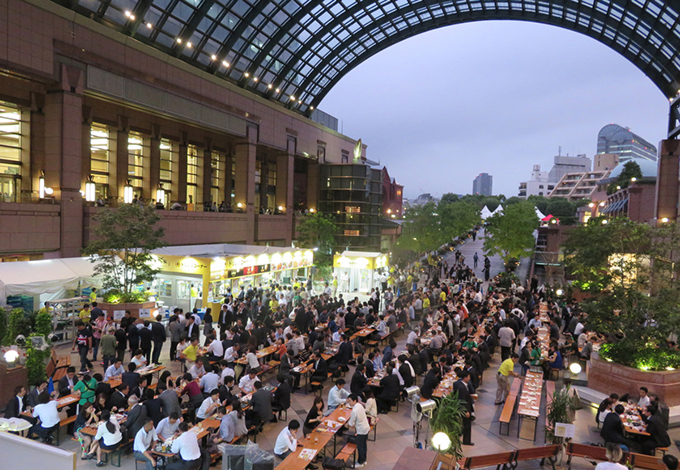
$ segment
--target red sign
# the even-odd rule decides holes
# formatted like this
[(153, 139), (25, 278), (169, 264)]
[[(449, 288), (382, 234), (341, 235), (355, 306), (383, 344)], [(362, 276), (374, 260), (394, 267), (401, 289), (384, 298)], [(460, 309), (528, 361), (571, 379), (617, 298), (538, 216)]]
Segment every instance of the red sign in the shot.
[(243, 274), (246, 275), (250, 275), (257, 274), (258, 272), (258, 266), (252, 266), (250, 267), (244, 267), (243, 270)]

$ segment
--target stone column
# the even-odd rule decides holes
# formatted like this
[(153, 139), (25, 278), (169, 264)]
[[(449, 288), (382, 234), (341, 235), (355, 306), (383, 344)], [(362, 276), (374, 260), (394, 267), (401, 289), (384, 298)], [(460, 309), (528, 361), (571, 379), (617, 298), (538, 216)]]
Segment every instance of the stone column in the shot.
[(83, 241), (83, 199), (80, 194), (82, 173), (82, 106), (83, 78), (81, 70), (61, 65), (60, 74), (61, 81), (59, 88), (48, 91), (45, 107), (45, 175), (46, 187), (51, 187), (54, 191), (54, 197), (61, 202), (61, 257), (79, 257)]
[(128, 149), (129, 127), (129, 117), (120, 115), (118, 117), (118, 127), (116, 135), (116, 185), (109, 188), (111, 198), (118, 198), (118, 202), (122, 203), (124, 200), (124, 188), (128, 180), (128, 162), (129, 158)]
[(234, 159), (232, 155), (232, 148), (228, 148), (226, 152), (225, 161), (225, 167), (223, 173), (224, 177), (223, 179), (224, 183), (223, 194), (224, 201), (228, 204), (232, 204), (232, 196), (231, 198), (232, 190), (232, 167)]
[(150, 198), (156, 201), (156, 194), (160, 181), (160, 139), (161, 133), (160, 126), (156, 125), (152, 125), (151, 127), (149, 168), (148, 191), (148, 197), (145, 183), (145, 199)]
[(319, 189), (319, 174), (320, 170), (318, 161), (308, 161), (307, 184), (307, 207), (310, 209), (314, 209), (314, 211), (318, 211)]
[(203, 169), (202, 188), (203, 200), (204, 202), (209, 201), (214, 202), (218, 207), (222, 201), (211, 201), (212, 197), (211, 191), (213, 170), (212, 167), (212, 141), (208, 138), (206, 140), (203, 152)]
[(82, 167), (81, 182), (81, 190), (85, 191), (86, 183), (91, 173), (91, 134), (92, 112), (92, 108), (88, 106), (83, 106), (82, 113), (82, 122), (81, 126), (82, 138), (81, 143), (82, 153), (81, 169)]
[(679, 188), (680, 188), (678, 177), (680, 168), (680, 141), (674, 140), (662, 140), (659, 146), (660, 150), (659, 154), (656, 190), (656, 198), (655, 215), (658, 223), (665, 218), (672, 222), (676, 221), (678, 214)]
[[(260, 180), (259, 205), (255, 209), (256, 213), (259, 213), (259, 208), (264, 207), (266, 211), (268, 207), (267, 191), (269, 183), (268, 179), (269, 165), (268, 159), (266, 155), (260, 159), (261, 163), (260, 170)], [(275, 214), (276, 207), (271, 209), (273, 209)]]
[[(246, 137), (236, 142), (235, 147), (236, 174), (235, 189), (235, 212), (245, 212), (248, 216), (248, 225), (246, 239), (246, 244), (253, 244), (255, 240), (255, 175), (258, 133), (257, 127), (252, 126), (248, 126)], [(241, 208), (237, 207), (240, 202)]]
[(285, 212), (287, 229), (285, 235), (286, 245), (290, 245), (294, 236), (293, 220), (294, 208), (294, 201), (293, 197), (294, 187), (294, 163), (295, 147), (290, 145), (290, 140), (287, 153), (278, 155), (277, 158), (277, 176), (276, 199), (277, 207), (282, 206)]
[[(177, 189), (177, 201), (182, 204), (189, 203), (187, 195), (187, 156), (188, 138), (186, 132), (181, 133), (178, 156)], [(195, 206), (196, 201), (192, 201)]]
[(39, 179), (41, 172), (45, 170), (45, 117), (44, 113), (45, 101), (45, 95), (36, 93), (31, 93), (31, 101), (32, 103), (30, 117), (30, 150), (31, 170), (30, 179), (27, 177), (22, 179), (28, 179), (31, 185), (31, 200), (39, 199)]

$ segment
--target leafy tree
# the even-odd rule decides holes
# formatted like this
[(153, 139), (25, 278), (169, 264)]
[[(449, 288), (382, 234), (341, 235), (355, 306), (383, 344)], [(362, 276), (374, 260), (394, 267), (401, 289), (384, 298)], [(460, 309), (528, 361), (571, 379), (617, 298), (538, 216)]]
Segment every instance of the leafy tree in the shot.
[(52, 315), (48, 312), (44, 312), (36, 314), (35, 329), (35, 334), (43, 336), (47, 339), (52, 331)]
[(504, 201), (504, 204), (509, 205), (519, 203), (524, 201), (526, 200), (517, 196), (512, 196)]
[(152, 280), (159, 270), (152, 267), (152, 251), (165, 246), (163, 241), (164, 229), (155, 227), (161, 218), (153, 208), (136, 204), (125, 204), (116, 209), (111, 208), (102, 210), (94, 217), (95, 227), (93, 231), (94, 236), (83, 252), (90, 257), (90, 261), (95, 264), (95, 274), (100, 275), (104, 289), (112, 289), (120, 292), (123, 303), (134, 297), (132, 290), (135, 285)]
[(410, 251), (416, 253), (421, 253), (435, 250), (450, 239), (442, 230), (441, 221), (437, 212), (437, 207), (433, 202), (429, 202), (423, 205), (411, 207), (404, 211), (404, 222), (402, 225), (402, 234), (398, 240), (397, 245), (401, 250)]
[(441, 227), (445, 236), (452, 238), (463, 236), (471, 230), (476, 225), (481, 223), (480, 210), (477, 204), (467, 202), (460, 201), (448, 204), (440, 202), (437, 210), (441, 221)]
[(456, 202), (459, 200), (459, 196), (457, 194), (451, 193), (445, 193), (440, 200), (440, 205), (443, 204), (448, 204)]
[(580, 305), (588, 315), (587, 326), (597, 331), (610, 334), (618, 339), (602, 346), (600, 356), (616, 362), (645, 370), (663, 370), (668, 367), (680, 368), (680, 352), (668, 349), (666, 341), (672, 335), (677, 334), (680, 317), (680, 291), (675, 274), (674, 255), (680, 245), (680, 232), (675, 224), (665, 227), (653, 227), (623, 218), (610, 219), (596, 218), (572, 231), (565, 246), (565, 259), (568, 270), (575, 277), (574, 286), (588, 293), (589, 297)]
[(22, 308), (16, 308), (11, 311), (8, 319), (6, 331), (4, 339), (2, 344), (9, 345), (14, 344), (15, 338), (20, 334), (24, 334), (23, 329), (24, 316), (24, 312)]
[(298, 240), (301, 246), (309, 249), (318, 248), (315, 258), (315, 264), (320, 268), (332, 265), (332, 255), (335, 244), (335, 236), (339, 230), (330, 216), (317, 213), (305, 216), (297, 226)]
[(533, 203), (525, 201), (505, 207), (502, 214), (497, 214), (487, 220), (486, 237), (484, 243), (484, 251), (490, 255), (499, 254), (507, 265), (513, 258), (517, 259), (530, 255), (533, 250), (535, 242), (533, 232), (539, 227), (539, 221), (535, 211)]
[(607, 189), (607, 194), (611, 194), (617, 191), (617, 190), (626, 188), (630, 185), (632, 178), (642, 178), (642, 173), (639, 164), (632, 160), (628, 160), (624, 165), (622, 171), (619, 175), (616, 180), (611, 183), (610, 184)]
[(532, 196), (528, 196), (527, 200), (533, 204), (540, 210), (542, 214), (548, 215), (547, 208), (550, 203), (553, 200), (544, 196), (534, 195), (530, 195)]
[(8, 317), (7, 312), (4, 308), (0, 307), (0, 344), (4, 345), (8, 345), (6, 341), (8, 326)]
[(443, 432), (450, 438), (451, 446), (443, 452), (453, 455), (457, 460), (463, 457), (461, 438), (463, 434), (463, 418), (467, 412), (464, 406), (465, 402), (458, 397), (458, 392), (452, 392), (444, 397), (434, 412), (431, 421), (432, 433)]

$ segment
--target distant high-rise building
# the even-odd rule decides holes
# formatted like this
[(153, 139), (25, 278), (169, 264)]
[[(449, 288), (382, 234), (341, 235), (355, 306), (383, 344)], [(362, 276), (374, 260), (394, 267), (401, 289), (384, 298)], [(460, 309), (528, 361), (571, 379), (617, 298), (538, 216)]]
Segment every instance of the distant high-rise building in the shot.
[(583, 154), (581, 154), (576, 156), (560, 155), (554, 157), (554, 164), (549, 173), (548, 179), (550, 183), (555, 183), (561, 180), (564, 175), (568, 173), (585, 172), (589, 172), (591, 169), (591, 160)]
[(610, 124), (603, 127), (598, 134), (597, 145), (597, 154), (605, 153), (618, 155), (621, 163), (635, 157), (657, 162), (657, 151), (656, 147), (644, 139), (632, 132), (629, 128), (625, 128), (616, 124)]
[(493, 177), (487, 173), (481, 173), (474, 179), (473, 184), (473, 189), (472, 193), (487, 196), (492, 196), (492, 181)]

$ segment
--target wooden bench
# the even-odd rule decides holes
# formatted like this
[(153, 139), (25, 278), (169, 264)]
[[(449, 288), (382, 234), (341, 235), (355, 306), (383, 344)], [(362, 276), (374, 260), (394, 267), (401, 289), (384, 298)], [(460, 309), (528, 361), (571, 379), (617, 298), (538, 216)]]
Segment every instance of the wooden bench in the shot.
[(377, 440), (377, 426), (380, 420), (380, 418), (378, 417), (376, 417), (374, 423), (370, 426), (369, 433), (369, 437), (371, 429), (373, 432), (373, 439), (367, 438), (367, 440), (374, 442)]
[(504, 435), (509, 435), (509, 431), (510, 423), (514, 410), (515, 405), (521, 384), (521, 380), (517, 378), (513, 381), (509, 395), (506, 398), (499, 420), (499, 433), (503, 434), (502, 433), (502, 427), (504, 423), (507, 427), (507, 433)]
[(463, 469), (468, 470), (475, 468), (480, 468), (496, 466), (497, 470), (505, 469), (512, 465), (513, 461), (514, 461), (515, 451), (509, 451), (500, 453), (485, 455), (468, 457), (465, 461)]
[(54, 373), (53, 378), (53, 382), (57, 382), (66, 375), (67, 368), (58, 368)]
[(311, 382), (311, 386), (315, 388), (314, 392), (315, 396), (317, 391), (319, 392), (319, 397), (321, 397), (323, 392), (323, 384), (320, 382), (318, 382), (314, 381), (316, 382)]
[(77, 415), (74, 415), (60, 420), (59, 426), (55, 432), (55, 439), (57, 447), (60, 445), (60, 440), (61, 428), (75, 422)]
[[(101, 449), (103, 457), (102, 461), (105, 463), (108, 463), (109, 455), (111, 455), (111, 462), (112, 466), (120, 468), (121, 464), (122, 453), (126, 450), (127, 447), (132, 446), (133, 442), (132, 440), (122, 444), (115, 450), (111, 450)], [(113, 461), (117, 456), (117, 464)]]
[(580, 444), (570, 442), (567, 446), (567, 452), (568, 458), (567, 462), (568, 468), (571, 468), (571, 463), (572, 457), (579, 457), (591, 460), (602, 461), (608, 461), (606, 454), (606, 449), (602, 447)]
[(357, 449), (356, 444), (348, 443), (342, 449), (338, 454), (336, 458), (344, 461), (345, 463), (351, 457), (353, 457), (353, 462), (351, 468), (355, 468), (356, 462), (356, 455)]
[(662, 460), (654, 456), (642, 455), (643, 454), (630, 453), (629, 455), (628, 464), (629, 468), (633, 469), (638, 468), (648, 470), (665, 470), (666, 468)]
[(435, 459), (429, 468), (432, 470), (456, 470), (456, 463), (455, 456), (447, 454), (442, 454), (438, 453)]
[(555, 470), (555, 463), (560, 449), (560, 445), (548, 445), (548, 446), (520, 449), (515, 452), (514, 461), (511, 468), (515, 469), (520, 461), (536, 460), (541, 459), (540, 465), (542, 466), (546, 458), (548, 459), (552, 466), (553, 470)]
[(657, 451), (661, 451), (663, 456), (665, 456), (667, 451), (668, 452), (669, 452), (669, 448), (667, 447), (660, 447), (656, 448)]

